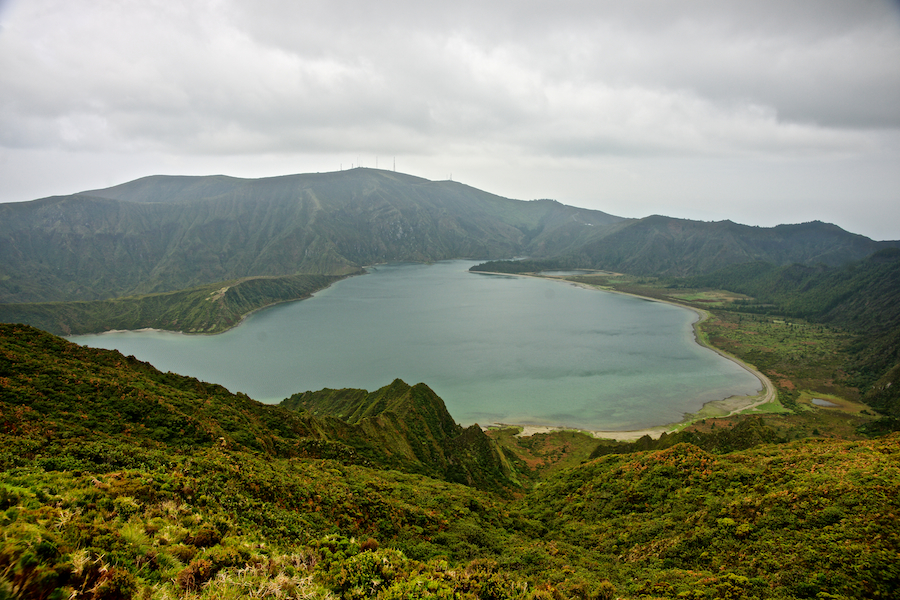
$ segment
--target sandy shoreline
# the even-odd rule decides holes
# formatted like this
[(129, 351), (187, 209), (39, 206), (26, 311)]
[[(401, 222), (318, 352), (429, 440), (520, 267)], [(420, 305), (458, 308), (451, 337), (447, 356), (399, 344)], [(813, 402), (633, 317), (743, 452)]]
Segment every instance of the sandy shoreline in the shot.
[(656, 439), (663, 433), (670, 433), (681, 429), (693, 422), (707, 418), (726, 417), (752, 410), (764, 404), (775, 401), (777, 397), (776, 389), (770, 380), (759, 371), (738, 358), (718, 349), (703, 341), (698, 326), (710, 316), (708, 311), (672, 301), (654, 298), (613, 290), (602, 289), (597, 287), (556, 277), (549, 277), (531, 274), (486, 273), (484, 274), (528, 277), (555, 280), (589, 290), (610, 292), (668, 304), (693, 311), (699, 317), (692, 325), (694, 342), (703, 347), (711, 350), (726, 359), (731, 361), (752, 374), (760, 381), (762, 388), (758, 394), (751, 396), (733, 396), (723, 399), (705, 403), (697, 413), (689, 414), (680, 422), (634, 430), (594, 430), (557, 426), (544, 426), (495, 423), (490, 426), (500, 428), (518, 427), (522, 429), (518, 436), (529, 436), (539, 433), (550, 433), (558, 431), (579, 431), (599, 438), (620, 441), (634, 441), (646, 435)]

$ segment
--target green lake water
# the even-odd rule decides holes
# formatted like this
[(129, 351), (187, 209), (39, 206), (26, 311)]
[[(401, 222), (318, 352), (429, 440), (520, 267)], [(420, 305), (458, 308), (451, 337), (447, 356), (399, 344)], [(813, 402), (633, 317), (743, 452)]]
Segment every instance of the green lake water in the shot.
[(468, 273), (472, 261), (449, 261), (429, 265), (415, 264), (376, 266), (366, 275), (345, 279), (307, 300), (279, 305), (260, 311), (233, 330), (209, 337), (150, 331), (109, 333), (74, 337), (70, 340), (89, 346), (116, 349), (160, 368), (218, 384), (271, 404), (299, 391), (349, 387), (375, 390), (398, 377), (411, 384), (425, 382), (441, 396), (453, 417), (463, 425), (501, 423), (553, 425), (595, 429), (632, 429), (674, 422), (700, 409), (704, 403), (736, 395), (753, 394), (762, 387), (758, 379), (744, 369), (693, 342), (691, 324), (698, 318), (694, 312), (670, 305), (544, 279)]

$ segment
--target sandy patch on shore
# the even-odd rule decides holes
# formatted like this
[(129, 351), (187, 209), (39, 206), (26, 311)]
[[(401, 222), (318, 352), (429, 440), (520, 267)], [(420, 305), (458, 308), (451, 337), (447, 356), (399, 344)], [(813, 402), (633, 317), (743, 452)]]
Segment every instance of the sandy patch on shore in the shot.
[(535, 434), (565, 431), (578, 431), (600, 439), (606, 439), (625, 442), (635, 441), (646, 435), (656, 439), (663, 433), (673, 433), (696, 421), (708, 418), (724, 418), (751, 411), (761, 405), (775, 400), (776, 392), (773, 384), (762, 374), (732, 357), (723, 354), (726, 358), (734, 360), (758, 376), (764, 385), (763, 390), (755, 396), (734, 396), (720, 400), (708, 402), (697, 413), (686, 415), (684, 420), (676, 423), (633, 430), (592, 430), (573, 427), (555, 426), (523, 425), (496, 423), (490, 427), (505, 428), (515, 427), (522, 429), (516, 436), (527, 437)]
[(708, 311), (673, 301), (656, 298), (652, 298), (553, 277), (530, 274), (487, 273), (487, 274), (506, 275), (552, 279), (590, 290), (610, 292), (673, 305), (695, 312), (699, 318), (692, 324), (695, 343), (715, 352), (724, 358), (737, 364), (755, 376), (763, 384), (759, 394), (752, 396), (735, 396), (706, 403), (698, 413), (688, 415), (680, 422), (660, 426), (628, 431), (590, 430), (566, 427), (522, 425), (494, 424), (495, 427), (519, 427), (523, 430), (517, 435), (525, 437), (540, 433), (550, 433), (558, 431), (580, 431), (597, 438), (628, 442), (637, 440), (646, 435), (657, 438), (663, 433), (671, 433), (679, 430), (693, 422), (707, 418), (727, 417), (753, 410), (762, 405), (776, 400), (777, 396), (776, 388), (769, 378), (753, 367), (740, 359), (716, 348), (702, 340), (697, 327), (710, 316)]
[(657, 438), (663, 433), (673, 431), (673, 428), (664, 426), (628, 431), (603, 431), (583, 430), (563, 427), (541, 426), (518, 426), (504, 425), (501, 427), (521, 427), (522, 431), (516, 435), (522, 437), (528, 437), (537, 434), (558, 432), (561, 431), (579, 431), (597, 438), (608, 439), (619, 441), (634, 441), (646, 435)]

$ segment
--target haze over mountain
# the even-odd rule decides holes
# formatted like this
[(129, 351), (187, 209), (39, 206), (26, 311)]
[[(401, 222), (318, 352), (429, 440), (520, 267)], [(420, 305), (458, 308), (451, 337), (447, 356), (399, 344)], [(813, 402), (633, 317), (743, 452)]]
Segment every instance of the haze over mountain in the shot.
[(524, 201), (508, 199), (452, 181), (433, 181), (385, 170), (355, 169), (347, 171), (242, 180), (224, 176), (189, 177), (151, 176), (109, 188), (0, 206), (0, 303), (87, 300), (170, 291), (247, 277), (307, 274), (346, 275), (368, 264), (404, 261), (434, 261), (454, 258), (495, 259), (526, 255), (535, 258), (556, 258), (564, 265), (617, 270), (640, 274), (690, 274), (708, 272), (731, 264), (761, 260), (782, 264), (798, 263), (835, 265), (864, 257), (893, 243), (875, 241), (820, 222), (770, 228), (747, 227), (726, 221), (710, 223), (654, 216), (636, 220), (569, 206), (550, 200)]

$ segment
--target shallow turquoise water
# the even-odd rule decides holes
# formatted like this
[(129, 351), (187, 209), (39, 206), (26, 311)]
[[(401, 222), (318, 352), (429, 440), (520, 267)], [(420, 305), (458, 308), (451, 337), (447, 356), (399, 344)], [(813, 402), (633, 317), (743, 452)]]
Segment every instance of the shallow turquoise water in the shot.
[(762, 386), (752, 374), (694, 343), (690, 325), (697, 318), (693, 311), (627, 296), (585, 289), (557, 281), (468, 273), (471, 261), (451, 261), (428, 265), (414, 264), (377, 266), (367, 275), (346, 279), (306, 300), (277, 306), (255, 313), (236, 329), (216, 336), (192, 336), (163, 332), (120, 332), (70, 338), (84, 345), (117, 349), (161, 368), (216, 383), (266, 402), (276, 402), (298, 391), (350, 387), (374, 390), (399, 377), (411, 384), (425, 382), (443, 398), (450, 413), (462, 424), (495, 422), (571, 426), (590, 429), (631, 429), (674, 422), (712, 400), (755, 392)]

